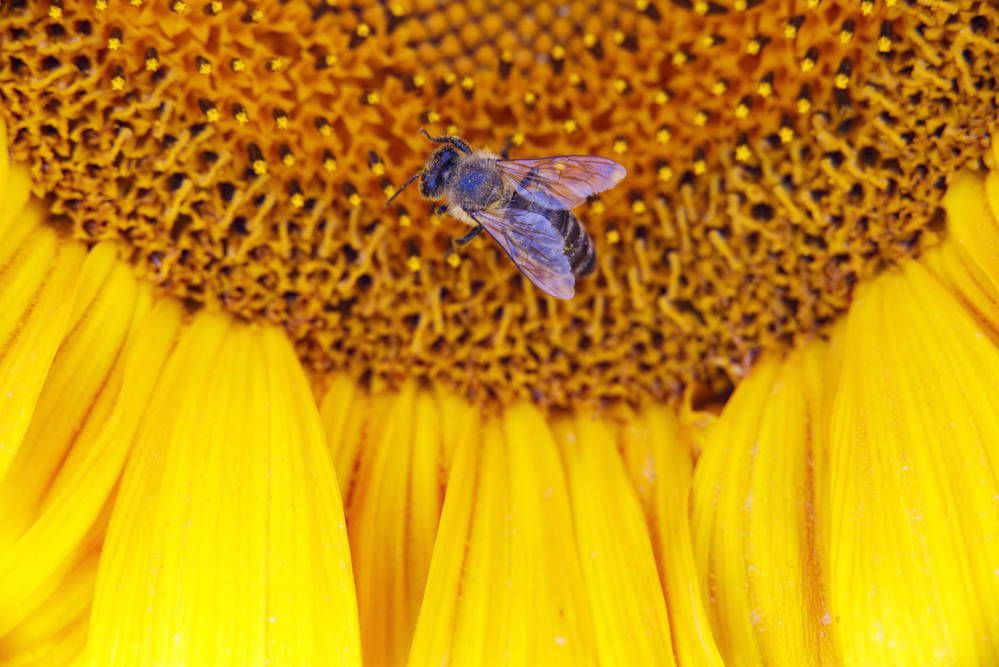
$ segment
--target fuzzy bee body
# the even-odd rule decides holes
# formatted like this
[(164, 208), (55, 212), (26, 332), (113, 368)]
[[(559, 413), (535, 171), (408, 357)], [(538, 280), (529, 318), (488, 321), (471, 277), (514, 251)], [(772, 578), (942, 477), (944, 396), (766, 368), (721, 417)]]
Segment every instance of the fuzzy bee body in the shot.
[(523, 274), (542, 290), (558, 298), (567, 299), (575, 295), (575, 280), (594, 272), (596, 255), (593, 241), (571, 210), (591, 195), (615, 185), (627, 172), (613, 160), (591, 156), (561, 156), (523, 160), (509, 160), (486, 151), (472, 149), (458, 137), (426, 137), (442, 145), (429, 157), (424, 168), (408, 180), (393, 196), (390, 201), (418, 177), (420, 195), (430, 200), (447, 202), (438, 209), (471, 226), (473, 230), (457, 242), (463, 246), (484, 229), (494, 238)]

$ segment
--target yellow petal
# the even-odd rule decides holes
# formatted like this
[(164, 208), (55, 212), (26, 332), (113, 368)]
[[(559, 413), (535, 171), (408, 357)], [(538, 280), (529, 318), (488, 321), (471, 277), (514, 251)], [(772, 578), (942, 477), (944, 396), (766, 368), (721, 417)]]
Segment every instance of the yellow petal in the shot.
[(664, 406), (654, 406), (636, 415), (624, 415), (620, 435), (620, 445), (634, 484), (643, 503), (668, 614), (674, 651), (679, 665), (719, 666), (723, 664), (712, 633), (698, 579), (694, 556), (689, 515), (688, 498), (693, 471), (692, 448), (688, 431), (681, 426), (674, 411)]
[(568, 472), (578, 550), (592, 612), (599, 663), (611, 665), (675, 665), (666, 606), (657, 571), (655, 558), (640, 501), (631, 486), (623, 463), (617, 452), (614, 432), (605, 421), (589, 418), (578, 418), (569, 423), (560, 424), (559, 433)]
[(85, 643), (89, 612), (92, 599), (99, 554), (98, 549), (90, 548), (73, 570), (66, 575), (48, 601), (37, 609), (13, 632), (4, 638), (2, 653), (5, 664), (30, 664), (65, 665), (78, 656)]
[(717, 422), (709, 430), (704, 453), (698, 463), (693, 494), (695, 543), (702, 584), (711, 603), (711, 617), (721, 651), (729, 664), (807, 665), (834, 664), (817, 547), (814, 477), (823, 405), (820, 376), (825, 355), (823, 345), (813, 344), (792, 354), (784, 363), (769, 358), (759, 363), (731, 397)]
[(346, 533), (333, 468), (309, 387), (286, 340), (278, 331), (237, 325), (220, 316), (200, 314), (184, 334), (167, 363), (135, 441), (115, 505), (101, 561), (87, 653), (89, 665), (195, 665), (358, 665), (360, 660), (356, 610)]
[(911, 263), (882, 277), (858, 294), (848, 316), (845, 329), (834, 341), (842, 367), (830, 421), (828, 485), (828, 534), (821, 558), (827, 565), (826, 587), (834, 634), (845, 665), (999, 664), (999, 486), (999, 403), (994, 386), (999, 373), (999, 350), (978, 325), (919, 264)]
[(999, 344), (999, 173), (995, 172), (986, 177), (969, 174), (960, 174), (953, 179), (944, 200), (948, 215), (948, 229), (951, 239), (940, 248), (927, 253), (925, 261), (928, 267), (947, 284), (969, 311), (988, 327), (990, 335)]
[[(107, 519), (97, 520), (116, 483), (137, 423), (179, 319), (179, 306), (164, 307), (167, 317), (145, 318), (151, 298), (147, 289), (141, 288), (110, 246), (100, 246), (89, 254), (77, 279), (77, 297), (67, 328), (67, 334), (54, 358), (37, 401), (30, 426), (6, 477), (0, 483), (0, 647), (9, 643), (4, 636), (42, 605), (51, 606), (51, 594), (82, 555), (88, 552)], [(131, 357), (150, 351), (158, 362), (150, 367), (148, 354), (138, 361)], [(122, 379), (126, 357), (132, 358), (125, 388)], [(126, 337), (132, 336), (132, 349), (125, 355)], [(145, 322), (144, 328), (133, 325), (135, 321)]]
[(444, 475), (442, 434), (438, 407), (433, 394), (408, 383), (397, 396), (379, 401), (384, 417), (379, 416), (381, 427), (368, 438), (364, 431), (346, 436), (361, 440), (361, 445), (346, 448), (358, 454), (349, 481), (351, 491), (346, 509), (356, 580), (365, 664), (384, 666), (405, 664), (429, 568), (443, 497)]
[(563, 469), (550, 431), (538, 409), (523, 404), (509, 409), (500, 417), (488, 419), (457, 445), (423, 603), (412, 644), (410, 666), (467, 665), (596, 665), (596, 650), (581, 569), (576, 554), (570, 507)]
[(0, 351), (0, 480), (4, 477), (20, 447), (44, 381), (62, 338), (73, 304), (74, 287), (85, 252), (81, 244), (60, 242), (52, 229), (37, 225), (40, 215), (36, 209), (29, 208), (11, 217), (12, 223), (5, 229), (0, 225)]

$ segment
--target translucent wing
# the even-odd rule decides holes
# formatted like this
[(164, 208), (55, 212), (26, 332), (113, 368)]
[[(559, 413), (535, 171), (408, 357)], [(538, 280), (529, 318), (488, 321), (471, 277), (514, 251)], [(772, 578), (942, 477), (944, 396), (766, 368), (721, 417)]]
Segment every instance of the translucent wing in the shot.
[(542, 215), (522, 209), (507, 208), (494, 210), (484, 210), (469, 214), (493, 237), (522, 273), (526, 276), (540, 289), (557, 298), (570, 300), (574, 295), (575, 279), (564, 251), (565, 242), (558, 230)]
[(585, 155), (564, 155), (543, 158), (516, 160), (498, 160), (498, 167), (505, 180), (510, 184), (524, 197), (548, 209), (571, 209), (583, 203), (590, 196), (613, 187), (627, 174), (626, 169), (615, 161), (601, 157)]

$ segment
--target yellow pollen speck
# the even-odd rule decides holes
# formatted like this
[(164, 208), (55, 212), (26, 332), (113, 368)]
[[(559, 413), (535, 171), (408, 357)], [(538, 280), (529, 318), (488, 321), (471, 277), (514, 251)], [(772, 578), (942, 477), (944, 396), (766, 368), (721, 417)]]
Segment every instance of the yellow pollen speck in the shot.
[(744, 103), (740, 102), (737, 106), (734, 113), (737, 118), (742, 119), (746, 118), (748, 115), (750, 110), (749, 106)]
[(596, 44), (597, 40), (596, 36), (592, 33), (586, 33), (583, 38), (584, 45), (588, 48), (592, 48)]
[(794, 24), (790, 24), (784, 27), (784, 37), (788, 39), (793, 39), (797, 34), (798, 30), (797, 26), (793, 25)]
[(872, 15), (874, 8), (874, 2), (871, 0), (864, 0), (861, 3), (861, 11), (862, 15), (867, 16)]
[(406, 262), (408, 267), (412, 272), (416, 272), (420, 270), (421, 266), (421, 259), (417, 256), (413, 255), (408, 258)]
[(414, 75), (412, 80), (415, 87), (421, 87), (425, 84), (426, 80), (424, 76), (419, 74)]
[(294, 208), (299, 209), (303, 207), (305, 202), (305, 197), (300, 193), (295, 193), (290, 197), (290, 202)]
[(288, 117), (284, 115), (280, 115), (275, 119), (275, 123), (278, 128), (283, 130), (289, 128), (289, 122)]
[(708, 119), (708, 115), (704, 110), (700, 110), (695, 113), (693, 119), (693, 123), (697, 126), (702, 127), (707, 124)]
[(726, 81), (720, 80), (711, 85), (711, 91), (714, 95), (718, 96), (722, 95), (726, 92), (728, 87)]
[(290, 167), (294, 165), (296, 160), (292, 153), (288, 152), (282, 156), (282, 162), (285, 166)]
[(821, 1), (822, 0), (807, 0), (806, 6), (810, 9), (814, 9), (818, 7), (820, 5)]
[(181, 16), (186, 15), (190, 11), (190, 7), (186, 1), (180, 0), (175, 0), (170, 6), (171, 10), (175, 13)]
[(665, 128), (661, 128), (657, 131), (656, 138), (658, 143), (662, 144), (666, 144), (670, 141), (671, 137), (671, 133), (669, 129)]
[(375, 162), (371, 167), (372, 173), (378, 176), (382, 176), (385, 172), (385, 168), (383, 163), (379, 162)]
[(625, 92), (628, 88), (628, 84), (626, 80), (619, 78), (614, 81), (614, 88), (616, 92), (620, 94)]
[(687, 54), (681, 51), (677, 51), (679, 52), (674, 53), (672, 60), (673, 64), (679, 66), (685, 64), (687, 61)]
[(632, 202), (632, 209), (633, 213), (639, 214), (644, 213), (647, 209), (644, 201), (640, 200), (636, 200)]
[(878, 51), (882, 53), (886, 53), (891, 51), (892, 44), (891, 39), (885, 36), (881, 36), (878, 41)]
[(748, 145), (744, 144), (739, 144), (736, 149), (735, 156), (738, 161), (743, 162), (748, 161), (751, 157), (751, 151)]
[(266, 163), (262, 160), (254, 160), (251, 166), (252, 171), (258, 176), (266, 175), (267, 171), (267, 167)]
[(736, 0), (733, 6), (736, 11), (745, 11), (748, 7), (747, 0)]
[(815, 66), (815, 61), (810, 58), (806, 57), (801, 62), (800, 66), (803, 72), (810, 72)]
[(796, 104), (796, 108), (799, 114), (807, 114), (811, 109), (811, 102), (806, 98), (799, 98)]
[(406, 214), (402, 214), (398, 219), (399, 226), (404, 227), (409, 227), (412, 223), (410, 216)]
[(348, 201), (351, 206), (355, 208), (360, 207), (362, 200), (358, 193), (354, 192), (348, 197)]
[(839, 34), (839, 40), (841, 44), (846, 45), (852, 40), (853, 36), (853, 32), (848, 30), (842, 30)]
[(95, 5), (95, 9), (100, 12), (104, 11), (108, 8), (107, 0), (96, 0)]
[(614, 32), (612, 38), (613, 42), (617, 45), (621, 45), (625, 42), (627, 37), (624, 32), (619, 30)]
[(50, 18), (58, 20), (62, 17), (62, 8), (56, 5), (49, 6), (48, 14)]
[(510, 63), (513, 59), (513, 53), (509, 49), (505, 49), (501, 52), (500, 57), (501, 61), (505, 63)]
[(449, 124), (446, 129), (447, 135), (455, 135), (459, 134), (459, 128), (453, 124)]
[(514, 134), (512, 139), (512, 143), (516, 146), (520, 146), (524, 143), (525, 139), (525, 135), (519, 131), (518, 133)]
[(241, 125), (245, 125), (249, 120), (247, 112), (244, 110), (240, 110), (235, 113), (235, 118), (237, 122)]
[(566, 52), (564, 47), (560, 45), (556, 45), (552, 47), (551, 54), (552, 58), (556, 60), (561, 60), (565, 58)]
[(143, 0), (130, 0), (130, 4), (134, 7), (141, 7), (143, 4)]
[(580, 84), (582, 79), (578, 73), (574, 72), (570, 73), (568, 79), (571, 85), (576, 86)]
[(768, 97), (772, 94), (773, 90), (772, 84), (767, 81), (763, 81), (758, 84), (757, 89), (757, 93), (762, 97)]
[(324, 123), (319, 126), (319, 131), (322, 136), (327, 137), (332, 136), (332, 127), (328, 123)]
[(657, 177), (659, 181), (663, 182), (667, 182), (671, 180), (673, 175), (671, 168), (667, 166), (663, 166), (658, 169), (657, 173)]
[(212, 65), (208, 60), (203, 60), (198, 63), (198, 72), (203, 75), (207, 75), (211, 74), (213, 70)]
[(525, 104), (529, 105), (533, 105), (537, 100), (537, 96), (533, 92), (529, 91), (524, 94), (523, 99)]
[(704, 0), (697, 0), (694, 4), (694, 11), (699, 15), (706, 15), (708, 11), (709, 7), (708, 3)]
[(117, 75), (112, 78), (111, 83), (112, 89), (116, 91), (120, 91), (124, 89), (125, 82), (125, 78), (121, 75)]
[(429, 111), (427, 115), (428, 122), (432, 123), (436, 123), (440, 121), (441, 117), (439, 113), (435, 111)]
[[(210, 11), (215, 14), (219, 14), (223, 9), (223, 3), (219, 0), (213, 0), (209, 5)], [(136, 1), (142, 1), (138, 0)]]
[(649, 0), (635, 0), (635, 6), (638, 11), (644, 11), (648, 8), (649, 4)]
[(331, 67), (339, 63), (339, 58), (334, 54), (326, 54), (323, 58), (323, 62), (327, 67)]
[(358, 24), (355, 31), (359, 37), (364, 38), (370, 36), (371, 32), (371, 27), (366, 23), (363, 22)]
[(250, 13), (249, 17), (252, 22), (257, 23), (261, 22), (264, 17), (263, 11), (259, 9), (253, 9)]
[(447, 261), (450, 266), (454, 268), (458, 268), (462, 261), (460, 256), (456, 253), (450, 253), (447, 257)]
[(323, 168), (328, 172), (332, 172), (336, 171), (337, 167), (337, 163), (334, 159), (326, 158), (323, 163)]
[(473, 89), (475, 84), (473, 79), (467, 76), (462, 78), (461, 83), (462, 89), (469, 90)]
[(834, 79), (834, 84), (837, 88), (842, 90), (847, 88), (849, 83), (849, 77), (846, 75), (841, 73), (836, 75)]
[(266, 66), (269, 71), (276, 72), (283, 70), (285, 63), (283, 58), (276, 57), (268, 60)]
[(404, 15), (406, 11), (405, 7), (400, 3), (396, 2), (391, 4), (389, 8), (392, 15), (396, 17), (400, 17)]
[(628, 146), (627, 142), (623, 139), (618, 139), (613, 142), (612, 149), (616, 154), (622, 154), (628, 150)]
[(693, 170), (696, 175), (703, 175), (707, 170), (707, 165), (704, 159), (699, 159), (694, 162), (693, 166)]
[(116, 51), (122, 47), (122, 40), (117, 37), (109, 37), (107, 44), (107, 48), (112, 51)]
[(605, 204), (600, 200), (595, 200), (591, 205), (591, 210), (593, 213), (598, 215), (603, 213), (605, 210)]
[(619, 231), (614, 229), (606, 231), (605, 237), (607, 242), (612, 245), (616, 244), (620, 241), (621, 237)]
[(757, 55), (761, 51), (762, 45), (758, 40), (754, 39), (747, 43), (746, 52), (752, 55)]
[(578, 128), (577, 122), (572, 119), (568, 119), (563, 122), (563, 128), (565, 132), (570, 133), (575, 132)]
[(230, 65), (233, 72), (239, 73), (245, 71), (247, 67), (246, 62), (242, 59), (236, 58), (231, 61)]
[(662, 105), (668, 102), (670, 98), (670, 96), (668, 92), (662, 89), (660, 89), (655, 93), (654, 98), (654, 102), (658, 105)]
[(782, 142), (786, 144), (791, 142), (794, 138), (794, 130), (787, 126), (782, 126), (779, 131), (778, 134)]
[(147, 58), (145, 61), (145, 70), (151, 72), (155, 72), (159, 69), (160, 65), (158, 59), (154, 58)]
[(380, 103), (380, 93), (373, 91), (366, 94), (366, 100), (369, 105), (376, 105)]
[(217, 108), (213, 107), (206, 111), (205, 115), (207, 122), (215, 123), (221, 120), (221, 113)]

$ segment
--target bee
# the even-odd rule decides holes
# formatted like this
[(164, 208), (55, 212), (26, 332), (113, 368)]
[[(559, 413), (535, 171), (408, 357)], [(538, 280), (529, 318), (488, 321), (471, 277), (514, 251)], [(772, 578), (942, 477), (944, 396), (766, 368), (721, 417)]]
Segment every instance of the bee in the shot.
[(496, 241), (521, 272), (538, 288), (560, 300), (574, 297), (576, 280), (594, 272), (596, 256), (593, 241), (571, 210), (592, 195), (613, 187), (627, 174), (625, 168), (613, 160), (589, 155), (562, 155), (532, 159), (508, 159), (485, 150), (474, 150), (457, 136), (434, 137), (421, 128), (421, 132), (430, 142), (441, 145), (430, 156), (421, 170), (411, 176), (386, 202), (386, 207), (417, 178), (419, 192), (426, 199), (445, 202), (437, 208), (438, 215), (446, 213), (472, 227), (471, 231), (453, 242), (458, 246), (466, 245), (484, 230)]

